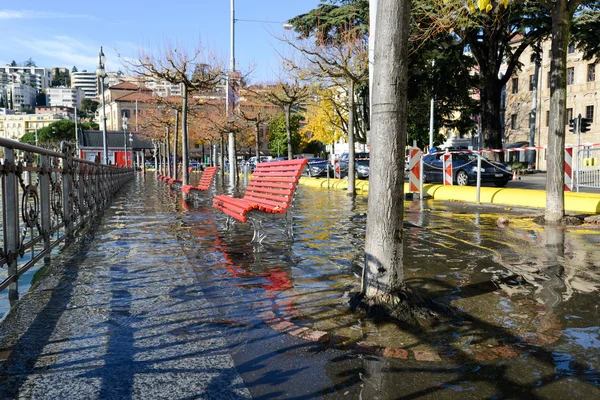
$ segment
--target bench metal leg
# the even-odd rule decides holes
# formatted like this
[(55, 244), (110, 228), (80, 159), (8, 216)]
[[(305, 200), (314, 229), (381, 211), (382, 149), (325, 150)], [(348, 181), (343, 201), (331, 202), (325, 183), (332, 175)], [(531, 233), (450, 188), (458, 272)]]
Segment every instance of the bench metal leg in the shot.
[(230, 216), (227, 216), (226, 219), (225, 223), (225, 227), (226, 231), (231, 231), (233, 228), (235, 224), (235, 219)]
[(285, 229), (285, 233), (288, 239), (293, 240), (294, 237), (293, 232), (293, 220), (292, 222), (293, 217), (291, 213), (287, 213), (286, 217), (285, 218), (285, 225), (286, 223)]
[(252, 225), (254, 230), (254, 234), (251, 243), (260, 245), (267, 235), (262, 224), (262, 220), (251, 218), (250, 221)]

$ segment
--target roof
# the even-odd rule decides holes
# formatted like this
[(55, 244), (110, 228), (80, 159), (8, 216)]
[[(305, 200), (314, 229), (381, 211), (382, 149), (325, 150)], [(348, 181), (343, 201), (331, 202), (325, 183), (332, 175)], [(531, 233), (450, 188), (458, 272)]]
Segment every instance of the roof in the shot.
[(143, 101), (148, 101), (153, 97), (143, 92), (132, 92), (117, 98), (113, 101), (122, 102), (131, 102), (140, 101), (145, 102)]
[[(80, 146), (81, 149), (90, 148), (103, 148), (103, 136), (102, 131), (96, 130), (83, 130), (79, 136)], [(127, 144), (128, 148), (139, 149), (153, 149), (152, 140), (139, 132), (126, 132), (132, 134), (133, 138), (133, 142), (128, 142)], [(122, 149), (124, 146), (124, 135), (123, 131), (107, 131), (107, 137), (108, 141), (107, 146), (110, 149)]]
[(109, 87), (109, 89), (120, 90), (137, 90), (141, 88), (137, 85), (131, 82), (125, 81), (127, 82), (122, 82), (113, 86)]

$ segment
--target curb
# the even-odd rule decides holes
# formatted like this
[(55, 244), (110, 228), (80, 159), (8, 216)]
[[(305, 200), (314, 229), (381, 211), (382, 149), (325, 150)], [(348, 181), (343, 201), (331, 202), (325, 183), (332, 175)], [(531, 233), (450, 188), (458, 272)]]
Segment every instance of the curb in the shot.
[[(546, 190), (481, 187), (479, 204), (485, 203), (509, 206), (546, 209)], [(423, 184), (425, 197), (430, 196), (435, 200), (450, 201), (459, 201), (471, 203), (476, 203), (476, 187), (464, 186), (446, 186), (435, 184)], [(587, 214), (600, 214), (600, 194), (588, 193), (565, 192), (565, 211)], [(302, 177), (299, 182), (300, 185), (322, 189), (328, 189), (327, 178), (320, 178)], [(329, 179), (329, 187), (340, 190), (347, 189), (348, 185), (347, 179)], [(365, 195), (369, 190), (369, 181), (357, 180), (356, 185), (356, 193)], [(408, 194), (408, 183), (404, 183), (404, 192)]]

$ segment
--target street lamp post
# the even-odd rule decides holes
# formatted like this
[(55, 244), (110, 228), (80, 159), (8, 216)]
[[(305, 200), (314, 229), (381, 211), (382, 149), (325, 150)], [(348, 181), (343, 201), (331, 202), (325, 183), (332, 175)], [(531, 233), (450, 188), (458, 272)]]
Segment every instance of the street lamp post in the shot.
[(124, 165), (126, 169), (128, 167), (127, 152), (127, 127), (128, 129), (127, 122), (128, 119), (125, 113), (123, 113), (122, 122), (123, 120), (124, 148)]
[(99, 56), (99, 63), (98, 67), (96, 71), (96, 75), (98, 79), (98, 83), (100, 88), (101, 103), (102, 113), (102, 121), (103, 143), (103, 163), (108, 166), (108, 142), (106, 126), (105, 100), (104, 97), (104, 79), (106, 75), (105, 66), (105, 56), (103, 52), (101, 46)]

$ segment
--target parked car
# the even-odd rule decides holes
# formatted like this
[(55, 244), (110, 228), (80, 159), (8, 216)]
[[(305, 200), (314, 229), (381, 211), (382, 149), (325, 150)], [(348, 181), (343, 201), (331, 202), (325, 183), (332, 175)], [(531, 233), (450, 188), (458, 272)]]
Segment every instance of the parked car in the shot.
[(305, 167), (303, 171), (303, 175), (307, 176), (316, 177), (322, 177), (322, 176), (326, 177), (329, 171), (329, 176), (333, 178), (333, 169), (326, 159), (318, 158), (309, 158), (308, 163)]
[[(366, 152), (355, 152), (355, 173), (357, 178), (364, 179), (368, 179), (369, 175), (369, 165), (370, 153)], [(348, 174), (348, 163), (349, 153), (343, 153), (335, 164), (339, 163), (340, 171), (340, 177), (346, 177)]]
[[(253, 171), (256, 166), (257, 161), (257, 157), (255, 156), (251, 157), (244, 163), (249, 166), (251, 171)], [(263, 162), (272, 161), (271, 157), (267, 156), (260, 156), (260, 161), (258, 162)]]
[[(463, 186), (476, 184), (477, 176), (477, 154), (473, 153), (452, 153), (452, 167), (453, 183)], [(489, 160), (481, 155), (481, 183), (492, 183), (499, 187), (505, 186), (512, 178), (512, 174), (510, 166)], [(426, 183), (443, 183), (443, 165), (442, 154), (432, 154), (424, 156), (423, 161), (423, 181)]]

